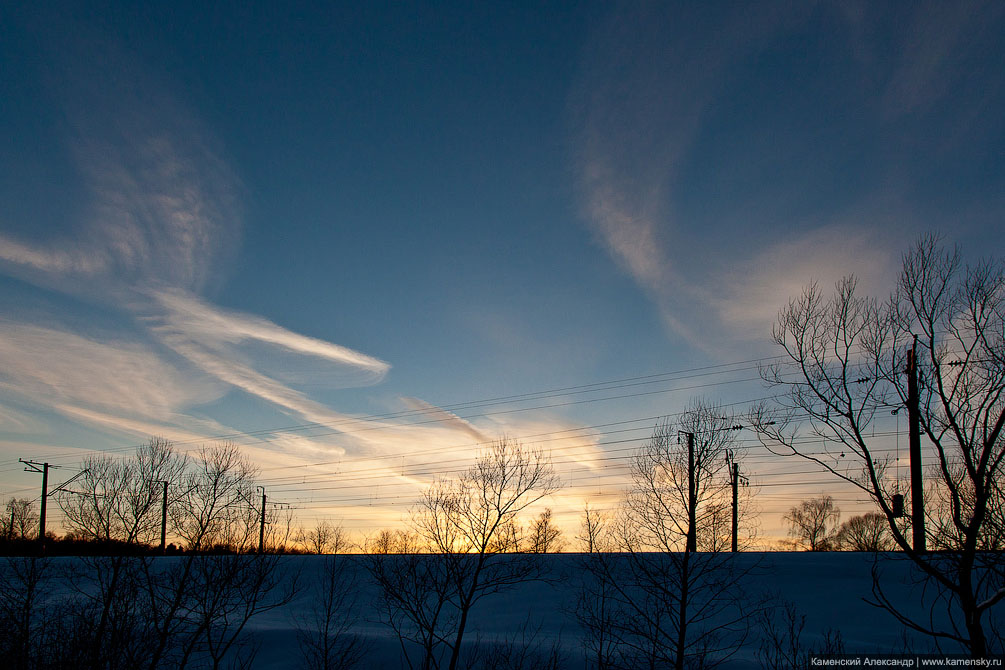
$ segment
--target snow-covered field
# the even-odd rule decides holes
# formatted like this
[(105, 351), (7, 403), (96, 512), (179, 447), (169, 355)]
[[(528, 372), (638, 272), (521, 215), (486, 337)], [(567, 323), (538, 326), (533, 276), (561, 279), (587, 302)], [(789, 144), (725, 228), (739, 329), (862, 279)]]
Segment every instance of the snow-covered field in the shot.
[[(819, 642), (827, 628), (840, 631), (847, 652), (901, 652), (904, 648), (904, 628), (889, 614), (864, 601), (871, 596), (873, 555), (837, 551), (833, 553), (749, 553), (738, 555), (737, 560), (759, 564), (755, 576), (747, 580), (750, 592), (768, 593), (792, 604), (807, 618), (802, 642), (807, 645)], [(505, 593), (489, 596), (475, 607), (467, 640), (503, 639), (528, 626), (539, 631), (537, 641), (549, 646), (554, 639), (560, 642), (568, 668), (584, 668), (583, 634), (572, 611), (583, 575), (577, 554), (541, 555), (552, 576), (548, 582), (525, 583)], [(309, 610), (310, 589), (304, 588), (290, 605), (267, 613), (251, 621), (250, 632), (260, 644), (256, 668), (294, 668), (298, 655), (294, 615)], [(361, 620), (353, 630), (368, 639), (371, 645), (363, 667), (402, 668), (399, 645), (390, 628), (379, 622), (374, 607), (378, 594), (364, 567), (365, 556), (337, 557), (358, 575)], [(929, 614), (920, 607), (920, 591), (911, 585), (909, 563), (896, 557), (882, 558), (884, 591), (909, 612)], [(325, 556), (284, 557), (286, 569), (299, 572), (305, 587), (317, 582)], [(757, 639), (750, 640), (724, 667), (759, 667), (756, 659)], [(907, 638), (915, 652), (930, 651), (931, 641), (914, 635)]]

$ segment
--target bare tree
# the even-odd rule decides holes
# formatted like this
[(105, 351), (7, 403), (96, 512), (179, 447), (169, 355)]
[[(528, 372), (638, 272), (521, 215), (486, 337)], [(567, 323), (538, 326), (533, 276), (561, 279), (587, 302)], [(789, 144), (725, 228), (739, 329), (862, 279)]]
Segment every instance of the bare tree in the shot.
[(567, 666), (558, 641), (553, 639), (550, 644), (540, 638), (540, 627), (532, 627), (529, 620), (519, 630), (511, 632), (505, 639), (478, 639), (465, 660), (465, 667), (474, 670), (560, 670)]
[(837, 534), (837, 545), (844, 549), (855, 551), (867, 551), (872, 552), (889, 551), (896, 547), (890, 535), (886, 517), (879, 513), (868, 513), (863, 515), (853, 517), (842, 524)]
[(561, 551), (565, 544), (561, 537), (562, 531), (553, 524), (551, 508), (546, 508), (532, 524), (530, 537), (528, 538), (527, 549), (528, 553), (551, 553)]
[(0, 565), (0, 654), (9, 668), (31, 668), (31, 659), (41, 656), (42, 630), (45, 624), (43, 604), (49, 595), (52, 569), (48, 558), (31, 557), (5, 557)]
[[(359, 664), (368, 649), (361, 638), (350, 631), (358, 619), (357, 604), (358, 585), (355, 574), (347, 563), (345, 557), (329, 555), (322, 559), (321, 574), (310, 593), (311, 605), (306, 614), (297, 617), (298, 640), (305, 667), (309, 670), (349, 670)], [(338, 551), (317, 551), (334, 555)]]
[[(790, 361), (763, 370), (767, 383), (784, 391), (779, 410), (761, 409), (753, 416), (766, 445), (780, 453), (801, 455), (871, 496), (885, 517), (895, 543), (951, 605), (951, 625), (944, 627), (908, 616), (883, 595), (878, 579), (873, 588), (877, 602), (908, 627), (961, 645), (977, 657), (991, 653), (985, 620), (1005, 597), (1001, 560), (979, 549), (989, 527), (1001, 526), (1000, 508), (993, 503), (1001, 482), (1005, 449), (1002, 430), (1005, 425), (1005, 268), (999, 258), (966, 266), (958, 250), (946, 252), (936, 236), (926, 236), (904, 256), (901, 275), (893, 295), (884, 302), (859, 295), (854, 277), (841, 281), (830, 300), (813, 284), (781, 311), (773, 336)], [(890, 498), (896, 489), (871, 429), (879, 413), (908, 403), (912, 393), (909, 369), (917, 371), (918, 421), (930, 455), (938, 469), (936, 486), (945, 505), (946, 524), (939, 536), (949, 550), (935, 553), (921, 551), (897, 524)], [(825, 443), (823, 451), (806, 452), (795, 438), (804, 419)]]
[[(517, 545), (518, 515), (529, 506), (558, 489), (559, 483), (546, 456), (508, 440), (500, 440), (485, 451), (471, 468), (456, 478), (438, 480), (425, 491), (411, 518), (411, 524), (433, 555), (425, 557), (376, 557), (368, 564), (383, 592), (385, 620), (398, 631), (400, 640), (420, 643), (424, 655), (421, 668), (439, 667), (439, 646), (446, 647), (449, 670), (456, 670), (463, 651), (464, 638), (471, 610), (481, 599), (537, 576), (541, 567), (538, 562), (518, 554), (499, 556)], [(412, 662), (406, 651), (406, 659), (411, 667)]]
[(257, 472), (234, 443), (201, 447), (182, 480), (179, 494), (171, 510), (175, 530), (190, 550), (201, 550), (215, 546), (243, 550), (256, 545), (260, 510), (255, 508), (254, 479)]
[(744, 582), (750, 567), (741, 567), (733, 554), (720, 552), (730, 544), (722, 541), (721, 516), (722, 497), (729, 494), (726, 455), (735, 440), (720, 407), (698, 401), (682, 413), (677, 421), (665, 421), (633, 459), (633, 484), (611, 533), (621, 554), (593, 554), (586, 562), (598, 586), (580, 600), (580, 621), (591, 637), (589, 644), (602, 668), (614, 662), (629, 667), (673, 667), (679, 669), (697, 664), (709, 668), (729, 657), (747, 639), (751, 617), (762, 605), (746, 596)]
[[(64, 512), (66, 525), (78, 536), (91, 541), (139, 546), (137, 551), (159, 534), (162, 496), (159, 481), (179, 478), (186, 462), (177, 456), (168, 442), (155, 437), (129, 457), (116, 459), (106, 455), (91, 456), (84, 460), (84, 469), (71, 488), (57, 492), (56, 501)], [(90, 641), (89, 662), (92, 667), (135, 667), (147, 649), (140, 639), (145, 635), (149, 611), (143, 608), (140, 599), (149, 558), (128, 555), (128, 550), (109, 548), (108, 554), (84, 558), (73, 582), (87, 613)]]
[(8, 540), (21, 539), (29, 539), (36, 536), (39, 526), (39, 514), (35, 511), (34, 501), (15, 497), (7, 501), (3, 518), (0, 518), (0, 534)]
[[(936, 467), (930, 477), (931, 484), (926, 489), (926, 525), (930, 547), (939, 550), (951, 550), (962, 545), (966, 538), (961, 534), (953, 515), (953, 493), (957, 496), (962, 506), (972, 508), (975, 502), (973, 488), (970, 484), (965, 467), (961, 464), (954, 464), (949, 471), (956, 484), (955, 490), (941, 484), (941, 475)], [(996, 480), (991, 482), (986, 504), (987, 510), (986, 519), (976, 540), (977, 551), (1005, 551), (1005, 490), (1001, 481)]]
[(216, 670), (232, 655), (240, 665), (249, 666), (257, 650), (244, 633), (248, 622), (254, 617), (287, 604), (292, 600), (298, 588), (297, 575), (286, 574), (280, 567), (281, 556), (273, 554), (246, 553), (233, 555), (195, 555), (187, 586), (189, 598), (186, 608), (186, 622), (189, 626), (182, 638), (183, 664), (194, 659), (195, 651), (204, 651), (210, 666)]
[(831, 496), (825, 495), (816, 498), (804, 501), (799, 505), (791, 508), (784, 518), (789, 524), (789, 535), (795, 538), (797, 545), (812, 551), (828, 551), (836, 549), (838, 542), (840, 511), (836, 506)]
[(348, 548), (349, 542), (342, 526), (334, 525), (326, 521), (321, 521), (312, 528), (307, 530), (301, 529), (296, 540), (309, 552), (317, 554), (336, 554), (344, 552)]
[(605, 550), (606, 545), (605, 538), (605, 531), (609, 521), (609, 515), (595, 509), (591, 509), (588, 500), (584, 505), (580, 526), (580, 534), (576, 538), (585, 553), (593, 553)]
[[(456, 628), (456, 608), (450, 603), (455, 589), (451, 576), (451, 563), (445, 556), (433, 554), (395, 554), (387, 553), (370, 553), (366, 565), (380, 592), (377, 608), (382, 620), (393, 629), (401, 645), (402, 657), (410, 669), (432, 670), (439, 668), (443, 649), (448, 643), (447, 635)], [(418, 648), (420, 658), (413, 660), (412, 645)]]
[(401, 553), (394, 551), (395, 541), (395, 530), (385, 528), (380, 530), (372, 537), (367, 538), (364, 543), (365, 552), (372, 554), (384, 554)]
[(619, 642), (623, 632), (619, 630), (622, 619), (622, 610), (617, 598), (618, 594), (612, 580), (607, 576), (613, 576), (616, 572), (610, 565), (612, 558), (590, 552), (582, 561), (581, 579), (574, 611), (578, 623), (583, 632), (583, 642), (588, 666), (601, 670), (610, 670), (617, 667), (616, 661), (624, 645)]
[(469, 470), (454, 480), (441, 480), (426, 490), (414, 521), (417, 530), (435, 550), (451, 558), (451, 578), (458, 587), (454, 595), (458, 615), (450, 651), (449, 670), (455, 670), (462, 651), (462, 644), (471, 608), (482, 598), (524, 581), (533, 575), (537, 567), (534, 563), (518, 560), (495, 561), (492, 557), (512, 546), (506, 531), (514, 526), (517, 516), (529, 506), (558, 489), (560, 485), (549, 460), (542, 452), (525, 450), (519, 443), (501, 440), (489, 448)]
[(394, 530), (388, 529), (380, 529), (372, 538), (368, 538), (364, 543), (364, 550), (370, 554), (411, 554), (419, 551), (421, 542), (419, 537), (413, 531), (398, 529)]
[[(183, 560), (173, 563), (163, 570), (148, 568), (143, 598), (151, 620), (151, 631), (147, 635), (150, 652), (148, 667), (155, 668), (165, 664), (184, 666), (202, 654), (214, 669), (237, 650), (247, 663), (255, 650), (240, 644), (249, 619), (290, 601), (297, 588), (296, 574), (285, 574), (276, 555), (252, 553), (257, 547), (261, 509), (255, 505), (254, 484), (255, 469), (232, 443), (200, 448), (180, 478), (181, 484), (170, 510), (176, 534), (185, 542), (189, 551)], [(200, 554), (212, 550), (216, 555)]]
[[(75, 667), (114, 669), (181, 667), (194, 663), (213, 666), (248, 660), (251, 648), (242, 644), (247, 623), (253, 617), (288, 601), (297, 585), (295, 575), (284, 575), (275, 557), (250, 554), (206, 556), (198, 552), (211, 548), (232, 552), (251, 547), (260, 516), (249, 500), (254, 471), (233, 444), (202, 448), (195, 460), (179, 457), (168, 442), (155, 438), (128, 457), (95, 456), (87, 459), (85, 473), (55, 495), (75, 536), (105, 544), (103, 555), (84, 557), (70, 565), (68, 607), (54, 615), (46, 639), (71, 640), (66, 655)], [(151, 557), (151, 542), (159, 540), (164, 502), (173, 525), (167, 530), (183, 539), (191, 551), (179, 559), (167, 562)], [(163, 482), (169, 482), (170, 498), (165, 502)]]
[(179, 457), (168, 442), (159, 438), (152, 438), (147, 444), (137, 449), (133, 456), (117, 459), (104, 454), (86, 457), (83, 463), (84, 471), (70, 489), (63, 489), (57, 493), (56, 500), (65, 515), (65, 523), (74, 534), (85, 539), (131, 543), (144, 543), (152, 541), (159, 534), (162, 489), (158, 482), (178, 480), (187, 465), (185, 459)]

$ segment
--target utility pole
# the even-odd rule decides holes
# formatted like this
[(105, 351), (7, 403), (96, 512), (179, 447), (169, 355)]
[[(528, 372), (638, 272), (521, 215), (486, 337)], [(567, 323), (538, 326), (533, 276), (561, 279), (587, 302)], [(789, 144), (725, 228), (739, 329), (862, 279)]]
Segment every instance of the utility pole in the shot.
[(907, 401), (909, 424), (909, 448), (911, 481), (913, 548), (916, 552), (921, 553), (926, 551), (922, 470), (920, 438), (920, 404), (918, 384), (918, 374), (916, 353), (917, 337), (915, 337), (911, 348), (907, 353), (908, 396)]
[(40, 519), (39, 542), (39, 546), (44, 549), (45, 541), (46, 517), (46, 508), (48, 493), (48, 488), (47, 490), (49, 463), (43, 463), (42, 478), (42, 484), (40, 504)]
[(46, 505), (48, 494), (47, 486), (48, 484), (48, 473), (50, 466), (48, 462), (42, 463), (20, 459), (19, 461), (27, 466), (23, 469), (27, 472), (34, 472), (42, 474), (42, 483), (40, 503), (40, 527), (38, 539), (40, 550), (44, 552), (45, 540), (46, 514)]
[[(747, 478), (740, 475), (739, 470), (739, 465), (735, 460), (735, 456), (732, 450), (727, 450), (726, 460), (729, 467), (732, 493), (732, 528), (731, 551), (738, 552), (738, 488), (741, 483), (745, 486), (748, 484)], [(738, 430), (743, 427), (738, 425), (730, 428), (732, 430)]]
[(75, 475), (58, 486), (50, 494), (48, 490), (48, 472), (50, 468), (58, 468), (61, 466), (51, 465), (47, 462), (43, 463), (21, 459), (18, 460), (25, 465), (24, 471), (29, 472), (42, 473), (42, 485), (40, 503), (40, 512), (39, 533), (38, 540), (40, 552), (44, 552), (45, 543), (46, 511), (47, 498), (66, 489), (65, 487), (89, 471), (86, 469), (82, 470)]
[(732, 490), (732, 523), (731, 552), (737, 552), (738, 520), (738, 483), (739, 477), (738, 464), (734, 462), (732, 466), (731, 486)]
[(166, 553), (166, 537), (167, 515), (168, 486), (169, 482), (165, 480), (158, 480), (158, 483), (162, 483), (162, 514), (161, 525), (160, 548), (160, 553), (165, 556)]
[(686, 552), (692, 553), (696, 552), (696, 512), (697, 500), (695, 464), (695, 437), (694, 433), (682, 431), (687, 440), (688, 454), (688, 477), (689, 481), (688, 498), (688, 523), (686, 541)]
[(262, 508), (260, 526), (260, 535), (258, 553), (262, 555), (264, 549), (266, 514), (266, 502), (267, 500), (264, 487), (258, 486), (257, 488), (261, 490), (262, 494)]

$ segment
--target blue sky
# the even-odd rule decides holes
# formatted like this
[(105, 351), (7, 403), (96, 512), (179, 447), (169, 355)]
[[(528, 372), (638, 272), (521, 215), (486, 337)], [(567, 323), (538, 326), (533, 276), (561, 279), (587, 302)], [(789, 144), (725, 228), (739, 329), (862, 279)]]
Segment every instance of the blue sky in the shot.
[[(609, 391), (613, 401), (578, 402), (600, 396), (564, 391), (531, 412), (515, 401), (445, 412), (458, 403), (727, 364), (772, 355), (769, 330), (779, 307), (811, 279), (827, 284), (852, 271), (876, 295), (887, 293), (901, 254), (920, 232), (939, 231), (969, 254), (998, 253), (1005, 192), (1005, 29), (1001, 3), (761, 3), (754, 7), (721, 3), (590, 3), (470, 7), (466, 4), (294, 3), (281, 9), (252, 3), (175, 3), (137, 7), (110, 2), (4, 8), (0, 19), (0, 414), (0, 492), (23, 496), (38, 483), (16, 466), (19, 456), (74, 466), (89, 449), (122, 449), (157, 434), (189, 444), (233, 434), (283, 497), (312, 515), (333, 513), (358, 524), (360, 493), (327, 508), (306, 482), (399, 461), (378, 485), (406, 500), (437, 466), (410, 474), (435, 452), (461, 463), (478, 443), (505, 434), (532, 442), (542, 434), (569, 451), (565, 497), (551, 501), (571, 521), (593, 483), (618, 481), (602, 459), (616, 448), (601, 429), (577, 430), (573, 441), (556, 442), (557, 431), (638, 419), (636, 439), (699, 393), (728, 404), (765, 395), (745, 366), (728, 366), (703, 389), (677, 378)], [(270, 469), (317, 462), (329, 464), (304, 469), (300, 490), (269, 479)], [(401, 515), (369, 487), (371, 524)]]

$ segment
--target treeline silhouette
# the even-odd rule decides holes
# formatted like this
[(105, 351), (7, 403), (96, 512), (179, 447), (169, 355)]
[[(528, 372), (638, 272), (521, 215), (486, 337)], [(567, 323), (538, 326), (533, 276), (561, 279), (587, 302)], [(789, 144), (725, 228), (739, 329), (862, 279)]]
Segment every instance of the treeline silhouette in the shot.
[[(246, 548), (224, 544), (214, 544), (196, 549), (188, 549), (172, 542), (167, 544), (162, 552), (160, 545), (111, 539), (80, 538), (69, 535), (59, 535), (48, 532), (43, 550), (40, 546), (36, 537), (7, 539), (0, 537), (0, 556), (121, 556), (157, 556), (162, 555), (173, 556), (189, 554), (208, 555), (232, 555), (249, 552)], [(269, 547), (268, 553), (296, 555), (314, 553), (294, 546)]]

